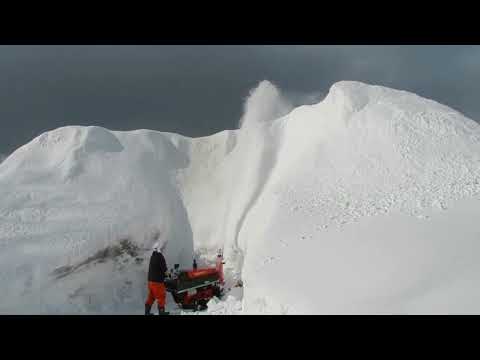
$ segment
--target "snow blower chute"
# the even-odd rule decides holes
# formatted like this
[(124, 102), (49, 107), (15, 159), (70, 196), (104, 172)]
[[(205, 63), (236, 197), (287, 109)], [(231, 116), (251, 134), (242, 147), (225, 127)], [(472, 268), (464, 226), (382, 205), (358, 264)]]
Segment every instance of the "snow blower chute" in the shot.
[(223, 264), (223, 251), (219, 250), (216, 260), (216, 267), (206, 268), (198, 268), (194, 259), (193, 269), (189, 270), (179, 270), (179, 264), (175, 264), (173, 269), (168, 272), (165, 282), (166, 290), (171, 293), (175, 302), (183, 309), (206, 310), (208, 301), (214, 297), (220, 298), (223, 294), (224, 287)]

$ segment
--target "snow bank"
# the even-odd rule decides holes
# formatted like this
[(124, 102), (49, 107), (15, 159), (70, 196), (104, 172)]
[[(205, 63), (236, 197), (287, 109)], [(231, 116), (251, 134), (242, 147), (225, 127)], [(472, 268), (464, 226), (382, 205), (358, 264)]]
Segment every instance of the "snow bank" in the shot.
[(142, 313), (145, 294), (145, 273), (151, 246), (156, 239), (168, 240), (167, 261), (190, 265), (193, 252), (207, 264), (219, 247), (224, 247), (228, 283), (243, 279), (244, 287), (239, 295), (236, 288), (222, 301), (212, 300), (208, 314), (266, 313), (285, 314), (325, 313), (452, 313), (479, 312), (480, 295), (473, 285), (480, 280), (480, 265), (475, 265), (479, 228), (474, 219), (480, 208), (480, 126), (452, 109), (407, 92), (354, 82), (334, 83), (323, 102), (291, 109), (274, 86), (265, 82), (249, 97), (241, 129), (195, 139), (147, 130), (121, 132), (95, 127), (65, 127), (43, 134), (13, 153), (0, 167), (0, 284), (3, 290), (0, 303), (1, 313)]

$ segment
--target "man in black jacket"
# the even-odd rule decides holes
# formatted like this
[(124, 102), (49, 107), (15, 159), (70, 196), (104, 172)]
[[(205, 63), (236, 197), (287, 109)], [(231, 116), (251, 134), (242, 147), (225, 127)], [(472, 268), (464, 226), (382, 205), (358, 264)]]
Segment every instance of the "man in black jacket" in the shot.
[(166, 290), (164, 282), (165, 278), (165, 274), (167, 271), (167, 265), (164, 257), (162, 253), (164, 251), (165, 245), (161, 249), (159, 243), (156, 243), (153, 248), (153, 252), (150, 259), (148, 275), (148, 296), (145, 305), (145, 315), (150, 315), (151, 307), (156, 299), (158, 304), (159, 315), (165, 314)]

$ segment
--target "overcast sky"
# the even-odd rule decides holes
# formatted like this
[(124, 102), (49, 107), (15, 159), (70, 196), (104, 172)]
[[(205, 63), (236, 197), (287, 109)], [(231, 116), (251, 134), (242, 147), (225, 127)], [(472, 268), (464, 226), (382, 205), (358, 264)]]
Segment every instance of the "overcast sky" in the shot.
[(355, 80), (407, 90), (449, 105), (475, 120), (480, 120), (480, 46), (0, 46), (0, 154), (8, 154), (44, 131), (67, 125), (98, 125), (114, 130), (125, 130), (143, 128), (179, 133), (190, 136), (201, 136), (236, 127), (242, 114), (243, 104), (250, 91), (262, 80), (269, 80), (291, 96), (326, 93), (333, 82), (341, 80)]

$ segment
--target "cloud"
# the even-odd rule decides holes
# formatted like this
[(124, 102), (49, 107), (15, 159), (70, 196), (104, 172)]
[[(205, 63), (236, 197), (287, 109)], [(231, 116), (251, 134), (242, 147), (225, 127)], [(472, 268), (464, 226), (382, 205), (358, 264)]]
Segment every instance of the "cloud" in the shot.
[(0, 154), (0, 163), (2, 163), (7, 157), (8, 156), (4, 154)]

